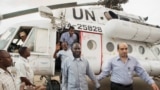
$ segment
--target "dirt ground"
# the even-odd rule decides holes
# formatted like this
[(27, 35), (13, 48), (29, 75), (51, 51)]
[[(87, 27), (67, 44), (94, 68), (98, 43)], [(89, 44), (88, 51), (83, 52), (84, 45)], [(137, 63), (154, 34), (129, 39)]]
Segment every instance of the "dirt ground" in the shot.
[[(137, 77), (134, 78), (134, 83), (133, 84), (134, 90), (152, 90), (151, 86), (144, 82), (141, 78)], [(101, 81), (100, 82), (101, 86), (100, 90), (110, 90), (110, 78), (106, 78)], [(36, 75), (35, 74), (34, 82), (36, 85), (40, 85), (45, 84), (45, 80), (44, 77), (41, 81), (40, 79), (40, 76)], [(89, 90), (94, 90), (94, 86), (90, 79), (88, 79), (88, 82)], [(155, 80), (159, 87), (160, 89), (160, 79), (157, 79)], [(51, 79), (54, 79), (59, 81), (59, 76), (56, 76)]]

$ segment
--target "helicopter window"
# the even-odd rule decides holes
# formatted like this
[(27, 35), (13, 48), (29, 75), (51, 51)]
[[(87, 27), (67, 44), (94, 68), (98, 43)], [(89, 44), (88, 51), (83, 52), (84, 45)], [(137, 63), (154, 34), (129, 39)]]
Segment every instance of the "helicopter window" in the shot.
[(145, 52), (145, 50), (143, 46), (139, 46), (139, 52), (140, 54), (144, 54)]
[(128, 53), (132, 53), (132, 49), (133, 50), (131, 45), (128, 44)]
[(110, 11), (108, 12), (104, 12), (104, 14), (107, 20), (109, 20), (113, 18), (114, 19), (118, 19), (117, 13), (116, 15), (114, 12)]
[(87, 43), (87, 47), (91, 50), (95, 50), (97, 47), (97, 43), (93, 40), (89, 40)]
[(8, 51), (11, 52), (18, 52), (18, 48), (19, 50), (20, 46), (23, 46), (28, 35), (32, 27), (20, 27), (19, 30), (12, 41), (8, 48)]
[(130, 21), (130, 19), (124, 16), (119, 15), (120, 19), (120, 20), (129, 21)]
[(110, 52), (112, 52), (114, 50), (114, 46), (112, 42), (108, 42), (106, 46), (107, 50)]
[(25, 46), (28, 46), (26, 47), (31, 48), (29, 49), (33, 52), (42, 53), (46, 53), (48, 51), (49, 43), (48, 45), (49, 41), (48, 30), (47, 29), (39, 28), (32, 28), (32, 31), (26, 41)]
[(16, 28), (10, 28), (10, 29), (6, 31), (6, 32), (1, 35), (0, 40), (0, 49), (4, 49), (6, 47), (4, 46), (8, 46), (7, 45), (11, 39), (11, 37), (15, 34), (13, 34), (16, 30)]
[(158, 47), (156, 47), (155, 50), (156, 54), (159, 55), (160, 55), (160, 51)]
[(34, 48), (34, 42), (36, 29), (35, 31), (33, 28), (31, 32), (29, 36), (28, 34), (28, 37), (24, 45), (28, 47), (32, 52)]

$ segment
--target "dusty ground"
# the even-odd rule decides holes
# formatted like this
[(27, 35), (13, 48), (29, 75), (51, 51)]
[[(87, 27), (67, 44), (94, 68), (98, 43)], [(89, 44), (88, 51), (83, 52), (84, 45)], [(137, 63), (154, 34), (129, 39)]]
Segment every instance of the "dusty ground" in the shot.
[[(141, 79), (139, 77), (135, 77), (134, 80), (134, 84), (133, 82), (134, 88), (134, 90), (152, 90), (152, 88), (146, 83)], [(105, 78), (107, 79), (103, 79), (100, 83), (101, 85), (101, 89), (99, 90), (110, 90), (110, 82), (109, 78)], [(34, 80), (36, 85), (40, 85), (45, 83), (45, 79), (41, 80), (40, 79), (39, 80), (40, 76), (35, 76), (35, 80)], [(90, 90), (94, 90), (93, 86), (94, 88), (94, 86), (92, 82), (88, 79), (89, 89)], [(155, 80), (159, 87), (160, 87), (160, 80)], [(59, 80), (59, 76), (56, 76), (51, 79), (54, 79)]]

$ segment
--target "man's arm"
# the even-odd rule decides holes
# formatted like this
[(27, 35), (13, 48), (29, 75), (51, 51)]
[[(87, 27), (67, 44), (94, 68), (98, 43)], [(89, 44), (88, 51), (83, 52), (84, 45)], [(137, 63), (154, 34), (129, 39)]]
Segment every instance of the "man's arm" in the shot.
[(88, 60), (87, 63), (86, 73), (91, 80), (95, 83), (97, 89), (98, 88), (100, 87), (100, 85), (94, 74), (89, 65)]
[(155, 82), (154, 81), (149, 75), (142, 67), (138, 61), (136, 61), (135, 72), (145, 81), (149, 84), (150, 84), (153, 89), (154, 90), (159, 90), (159, 89)]
[(63, 33), (62, 34), (60, 38), (60, 42), (64, 42), (65, 36), (65, 32)]
[(101, 73), (97, 76), (98, 81), (109, 75), (111, 70), (112, 70), (112, 69), (111, 65), (112, 67), (111, 62), (113, 60), (109, 60), (105, 62)]
[(21, 82), (23, 82), (27, 85), (31, 85), (35, 86), (25, 77), (20, 77)]
[(58, 43), (56, 46), (56, 49), (53, 56), (55, 58), (59, 57), (59, 54), (58, 53), (60, 49), (60, 45)]
[(26, 85), (32, 85), (32, 83), (26, 78), (27, 76), (26, 77), (26, 72), (25, 65), (22, 63), (18, 63), (20, 64), (15, 64), (15, 65), (17, 72), (18, 75), (21, 81), (21, 82), (25, 82)]
[(0, 80), (0, 90), (4, 90), (2, 82)]

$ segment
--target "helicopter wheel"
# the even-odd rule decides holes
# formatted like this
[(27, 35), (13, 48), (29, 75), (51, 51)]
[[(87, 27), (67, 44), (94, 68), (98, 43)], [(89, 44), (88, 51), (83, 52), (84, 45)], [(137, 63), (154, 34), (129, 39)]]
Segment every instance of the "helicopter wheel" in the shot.
[(47, 90), (60, 90), (60, 83), (56, 80), (51, 80), (51, 81), (47, 83)]

